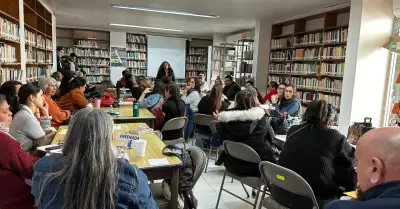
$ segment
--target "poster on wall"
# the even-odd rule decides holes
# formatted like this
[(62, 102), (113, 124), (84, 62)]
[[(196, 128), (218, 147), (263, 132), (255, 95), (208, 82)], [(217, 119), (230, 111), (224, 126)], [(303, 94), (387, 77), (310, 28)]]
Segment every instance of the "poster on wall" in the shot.
[(120, 47), (111, 47), (111, 67), (127, 67), (127, 55), (126, 48)]

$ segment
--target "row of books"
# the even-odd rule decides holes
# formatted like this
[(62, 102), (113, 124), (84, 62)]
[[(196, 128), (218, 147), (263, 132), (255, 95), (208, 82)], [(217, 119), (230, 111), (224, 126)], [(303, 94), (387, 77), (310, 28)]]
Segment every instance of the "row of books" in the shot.
[(109, 81), (110, 79), (110, 77), (96, 76), (89, 76), (86, 78), (87, 82), (92, 83), (102, 83), (104, 81)]
[(195, 63), (207, 63), (207, 57), (193, 56), (187, 56), (186, 58), (186, 62)]
[(47, 60), (46, 53), (43, 51), (38, 51), (36, 52), (37, 58), (37, 63), (42, 64), (47, 62)]
[(145, 69), (147, 68), (147, 64), (146, 61), (138, 61), (128, 60), (127, 62), (127, 66), (131, 68), (140, 68)]
[(320, 74), (325, 75), (342, 76), (344, 75), (344, 71), (345, 63), (340, 63), (336, 64), (330, 63), (322, 63), (321, 66), (320, 70)]
[(310, 64), (294, 63), (295, 64), (291, 65), (291, 72), (297, 74), (315, 74), (317, 73), (320, 66), (319, 64)]
[(13, 63), (17, 62), (16, 48), (15, 47), (4, 43), (0, 43), (0, 63)]
[(315, 89), (319, 90), (337, 92), (341, 92), (342, 86), (342, 81), (333, 79), (324, 78), (320, 80), (313, 78), (295, 77), (291, 77), (291, 83), (295, 84), (297, 88), (304, 88)]
[(293, 55), (294, 53), (293, 59), (296, 60), (306, 60), (319, 59), (320, 57), (320, 48), (307, 48), (305, 49), (297, 49), (293, 50)]
[(75, 43), (75, 45), (82, 47), (98, 48), (99, 46), (97, 41), (85, 40), (76, 40)]
[(27, 67), (26, 70), (26, 77), (28, 82), (32, 82), (40, 80), (40, 78), (46, 77), (50, 75), (51, 69), (52, 71), (51, 67), (47, 68), (37, 67)]
[(318, 32), (320, 33), (307, 34), (302, 36), (294, 37), (294, 46), (312, 45), (317, 45), (322, 43), (322, 32)]
[(83, 70), (88, 74), (86, 75), (92, 75), (105, 74), (109, 74), (109, 69), (107, 68), (98, 68), (94, 67), (88, 68), (89, 67), (80, 68)]
[(271, 49), (274, 49), (285, 48), (289, 46), (289, 42), (288, 39), (284, 38), (280, 38), (282, 39), (272, 39), (271, 42)]
[(270, 53), (270, 60), (292, 60), (292, 50), (289, 50), (285, 51), (274, 51)]
[(127, 42), (140, 43), (145, 44), (146, 42), (146, 36), (144, 35), (129, 34), (128, 32), (127, 37)]
[[(109, 50), (102, 50), (104, 49), (99, 50), (93, 49), (88, 49), (77, 48), (73, 49), (74, 53), (78, 56), (80, 56), (85, 57), (83, 56), (92, 57), (98, 57), (109, 58), (110, 54), (109, 55)], [(67, 54), (71, 54), (73, 52), (71, 52), (72, 48), (68, 48), (69, 50), (70, 51), (64, 50)], [(70, 53), (68, 53), (69, 51)]]
[(52, 62), (53, 58), (53, 54), (51, 53), (46, 53), (46, 63), (52, 63), (53, 61)]
[(268, 78), (268, 82), (274, 81), (278, 83), (287, 83), (287, 84), (291, 83), (291, 77), (285, 76), (279, 76), (273, 75), (269, 75)]
[(324, 59), (344, 59), (346, 56), (346, 46), (343, 46), (339, 47), (329, 47), (323, 48), (321, 56)]
[(48, 50), (52, 50), (53, 46), (52, 40), (50, 39), (46, 39), (46, 49)]
[(204, 74), (204, 72), (190, 71), (186, 71), (186, 77), (197, 77), (200, 73)]
[(196, 48), (190, 47), (188, 51), (187, 55), (198, 55), (207, 56), (207, 49), (205, 48)]
[(100, 59), (84, 58), (78, 58), (77, 61), (78, 65), (89, 66), (87, 65), (94, 66), (109, 66), (109, 64), (110, 60), (108, 59)]
[(290, 64), (274, 63), (270, 63), (269, 68), (269, 72), (272, 73), (282, 73), (282, 74), (286, 73), (290, 73)]
[(37, 47), (45, 49), (46, 47), (46, 38), (45, 40), (44, 36), (38, 34), (37, 36), (37, 40), (36, 45)]
[(21, 69), (7, 68), (0, 68), (0, 84), (5, 83), (3, 82), (14, 80), (18, 80), (18, 81), (22, 80), (22, 71)]
[(146, 53), (140, 52), (128, 52), (127, 55), (127, 59), (131, 59), (142, 60), (146, 60)]
[(348, 37), (348, 29), (346, 28), (340, 28), (340, 29), (329, 31), (324, 33), (324, 37), (323, 38), (325, 43), (335, 43), (346, 42)]
[(62, 56), (67, 55), (71, 55), (69, 54), (74, 53), (74, 48), (68, 47), (62, 47), (63, 52), (64, 50), (64, 54), (62, 54)]
[(143, 52), (147, 52), (147, 48), (146, 45), (140, 44), (136, 44), (128, 43), (127, 46), (127, 51), (136, 51)]
[(318, 73), (322, 75), (341, 76), (345, 75), (344, 74), (344, 63), (327, 63), (323, 62), (322, 64), (317, 64), (315, 63), (311, 64), (295, 63), (289, 64), (275, 63), (271, 63), (269, 67), (269, 72), (273, 73), (292, 74), (314, 74)]
[(37, 50), (35, 50), (31, 47), (29, 47), (25, 49), (26, 60), (27, 64), (35, 64), (37, 61)]
[(187, 62), (186, 66), (186, 70), (188, 71), (193, 70), (202, 70), (206, 71), (207, 69), (207, 65), (205, 64), (188, 64)]
[(304, 92), (298, 92), (299, 99), (302, 101), (307, 103), (312, 101), (313, 100), (325, 100), (326, 102), (331, 104), (337, 108), (340, 108), (340, 101), (341, 97), (339, 96), (327, 95), (322, 93)]
[(25, 30), (25, 43), (28, 45), (32, 46), (36, 46), (37, 38), (36, 40), (36, 35), (35, 33), (30, 31), (26, 29)]
[(147, 76), (147, 70), (145, 69), (130, 69), (131, 74), (135, 76), (137, 76), (142, 75)]
[(13, 23), (2, 17), (0, 17), (0, 37), (5, 39), (18, 42), (20, 41), (19, 30), (19, 24), (17, 24)]

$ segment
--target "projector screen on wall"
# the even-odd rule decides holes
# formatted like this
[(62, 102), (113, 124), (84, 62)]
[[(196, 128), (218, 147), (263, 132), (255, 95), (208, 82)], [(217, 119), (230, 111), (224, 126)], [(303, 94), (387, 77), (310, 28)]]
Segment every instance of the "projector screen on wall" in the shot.
[(185, 66), (186, 44), (186, 39), (181, 38), (177, 38), (157, 36), (153, 36), (149, 35), (148, 38), (148, 69), (147, 76), (152, 77), (156, 77), (160, 64), (165, 61), (169, 62), (171, 66), (174, 71), (176, 78), (185, 78)]

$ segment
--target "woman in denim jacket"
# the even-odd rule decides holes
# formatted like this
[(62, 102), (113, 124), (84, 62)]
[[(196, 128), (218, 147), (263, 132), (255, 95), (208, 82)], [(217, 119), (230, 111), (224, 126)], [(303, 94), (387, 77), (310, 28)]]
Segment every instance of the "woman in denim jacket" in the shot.
[(112, 147), (111, 142), (113, 138), (113, 123), (111, 117), (103, 111), (91, 108), (85, 108), (77, 112), (72, 119), (67, 133), (65, 139), (61, 154), (53, 154), (40, 160), (35, 164), (32, 191), (38, 209), (51, 209), (55, 208), (72, 209), (84, 208), (85, 209), (143, 209), (156, 209), (157, 207), (150, 191), (148, 184), (148, 180), (145, 174), (135, 166), (122, 159), (117, 159), (116, 153)]

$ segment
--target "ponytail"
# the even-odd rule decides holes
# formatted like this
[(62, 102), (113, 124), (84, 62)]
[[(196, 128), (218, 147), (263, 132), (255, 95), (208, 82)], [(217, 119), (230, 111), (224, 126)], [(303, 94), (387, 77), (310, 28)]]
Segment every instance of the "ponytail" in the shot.
[(182, 100), (180, 98), (180, 90), (179, 86), (175, 84), (170, 84), (172, 85), (168, 85), (167, 89), (168, 89), (170, 96), (171, 99), (175, 101), (177, 110), (178, 112), (179, 117), (183, 116), (185, 114), (181, 112), (180, 107)]

